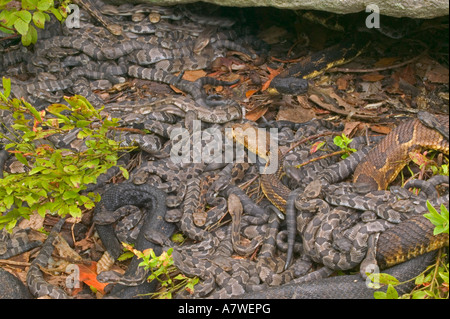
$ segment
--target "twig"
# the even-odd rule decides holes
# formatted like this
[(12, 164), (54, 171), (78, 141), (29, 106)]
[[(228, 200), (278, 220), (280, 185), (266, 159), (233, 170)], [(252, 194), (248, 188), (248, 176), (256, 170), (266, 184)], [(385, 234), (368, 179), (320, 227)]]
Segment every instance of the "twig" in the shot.
[(260, 175), (257, 175), (253, 177), (253, 178), (246, 182), (240, 185), (240, 187), (243, 191), (244, 190), (252, 184), (259, 176)]
[(121, 131), (134, 133), (143, 135), (147, 134), (142, 130), (133, 128), (123, 127), (109, 127), (108, 129), (110, 130)]
[(29, 267), (32, 264), (29, 262), (23, 262), (8, 260), (0, 260), (0, 264), (14, 265), (15, 266)]
[(294, 166), (297, 168), (301, 168), (301, 167), (313, 162), (316, 161), (326, 158), (347, 153), (347, 151), (345, 150), (342, 150), (323, 155), (309, 160), (303, 163)]
[(427, 51), (426, 49), (424, 52), (423, 52), (419, 55), (406, 61), (396, 64), (390, 66), (374, 68), (367, 69), (355, 68), (356, 69), (350, 68), (341, 68), (337, 67), (329, 69), (328, 72), (333, 72), (354, 73), (369, 73), (383, 71), (398, 68), (414, 62), (416, 61), (424, 55)]
[(325, 136), (334, 135), (334, 134), (338, 135), (337, 133), (333, 132), (327, 132), (325, 133), (317, 134), (303, 139), (292, 144), (289, 149), (285, 152), (284, 152), (283, 156), (288, 153), (296, 147), (310, 140), (316, 139), (316, 138)]

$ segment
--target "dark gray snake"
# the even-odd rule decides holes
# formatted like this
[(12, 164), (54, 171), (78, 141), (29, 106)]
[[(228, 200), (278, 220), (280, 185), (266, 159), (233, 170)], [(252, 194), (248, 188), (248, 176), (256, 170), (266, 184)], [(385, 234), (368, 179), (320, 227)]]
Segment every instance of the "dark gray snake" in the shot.
[[(122, 247), (115, 233), (110, 218), (103, 222), (102, 217), (109, 217), (115, 220), (118, 216), (108, 216), (108, 214), (114, 215), (117, 210), (128, 205), (139, 207), (144, 210), (143, 223), (136, 239), (135, 248), (141, 251), (152, 248), (158, 256), (162, 251), (161, 246), (150, 238), (157, 233), (165, 237), (170, 237), (174, 229), (174, 224), (168, 223), (163, 219), (166, 212), (165, 197), (165, 193), (153, 187), (146, 185), (121, 184), (112, 186), (105, 192), (100, 203), (96, 207), (95, 211), (97, 226), (97, 231), (109, 254), (116, 259), (122, 251)], [(153, 292), (156, 287), (156, 282), (146, 283), (147, 272), (142, 267), (138, 267), (140, 260), (134, 256), (124, 275), (121, 276), (114, 272), (103, 272), (98, 275), (98, 280), (102, 282), (117, 283), (109, 295), (110, 297), (125, 298), (137, 298), (139, 294), (143, 294)], [(100, 222), (105, 224), (103, 225), (97, 224)]]
[[(260, 292), (248, 293), (239, 296), (240, 299), (373, 299), (375, 290), (367, 287), (366, 282), (359, 274), (354, 275), (336, 276), (301, 284), (288, 284), (278, 287), (274, 287)], [(395, 287), (400, 294), (409, 293), (414, 287), (414, 282), (409, 280), (416, 277), (422, 272), (435, 260), (436, 252), (431, 252), (386, 270), (384, 272), (393, 276), (404, 284)], [(385, 291), (386, 287), (381, 289)]]

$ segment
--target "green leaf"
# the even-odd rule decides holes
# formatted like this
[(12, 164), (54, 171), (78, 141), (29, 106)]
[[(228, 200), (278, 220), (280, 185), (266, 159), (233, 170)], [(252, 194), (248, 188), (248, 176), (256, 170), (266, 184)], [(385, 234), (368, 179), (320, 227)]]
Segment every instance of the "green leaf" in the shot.
[(14, 27), (17, 31), (19, 33), (22, 35), (26, 35), (28, 33), (29, 25), (28, 23), (23, 21), (24, 20), (18, 19), (14, 22)]
[(3, 200), (4, 203), (7, 209), (11, 208), (11, 207), (14, 202), (14, 196), (10, 194), (11, 195), (6, 195)]
[(65, 191), (62, 197), (63, 200), (66, 200), (75, 198), (79, 196), (79, 194), (77, 192), (68, 190), (69, 191)]
[(33, 26), (29, 25), (29, 28), (27, 33), (25, 34), (27, 35), (22, 35), (21, 41), (24, 46), (29, 46), (27, 45), (33, 44), (37, 42), (37, 31)]
[(24, 156), (20, 153), (14, 153), (14, 154), (18, 161), (27, 166), (29, 166), (28, 162)]
[(82, 177), (78, 175), (71, 175), (69, 178), (71, 182), (74, 187), (79, 188), (81, 183)]
[(398, 297), (399, 297), (397, 292), (395, 288), (390, 284), (389, 283), (386, 293), (386, 298), (389, 299), (398, 299)]
[(3, 76), (2, 81), (4, 92), (5, 97), (9, 97), (11, 90), (11, 80), (8, 78), (4, 77)]
[(45, 217), (47, 210), (47, 209), (46, 205), (40, 205), (42, 206), (38, 207), (38, 211), (37, 209), (39, 215), (43, 217)]
[(39, 0), (37, 6), (38, 9), (42, 11), (46, 11), (55, 6), (53, 0)]
[(417, 278), (416, 276), (415, 283), (415, 285), (422, 285), (424, 282), (424, 274), (420, 274)]
[(68, 165), (63, 167), (64, 172), (68, 173), (69, 174), (73, 174), (77, 172), (78, 172), (78, 168), (74, 165)]
[(129, 173), (125, 168), (120, 166), (119, 169), (121, 170), (122, 174), (124, 177), (124, 178), (128, 180), (129, 178)]
[(35, 25), (39, 28), (43, 29), (45, 25), (46, 17), (44, 13), (40, 11), (35, 11), (33, 14), (33, 21)]
[(345, 147), (344, 146), (343, 140), (341, 136), (335, 136), (333, 140), (334, 144), (341, 148)]
[(52, 114), (59, 113), (65, 110), (69, 110), (69, 107), (67, 105), (61, 104), (55, 103), (57, 104), (52, 104), (47, 107), (47, 111), (51, 113)]
[(444, 282), (448, 284), (449, 282), (449, 273), (447, 272), (439, 272), (439, 276), (441, 277)]
[(77, 120), (76, 127), (82, 128), (87, 126), (91, 124), (92, 122), (93, 121), (85, 120), (79, 120), (78, 122)]
[(17, 12), (14, 8), (14, 10), (8, 11), (9, 10), (4, 10), (0, 11), (0, 23), (1, 23), (6, 27), (12, 27), (17, 19), (20, 19), (14, 14)]
[(70, 207), (69, 205), (69, 212), (72, 217), (81, 217), (82, 213), (80, 208), (79, 207), (75, 205), (71, 205)]
[(412, 294), (412, 299), (424, 299), (428, 296), (426, 292), (424, 291), (414, 291)]
[(130, 251), (126, 251), (128, 252), (125, 252), (117, 258), (118, 261), (122, 261), (133, 258), (134, 254)]
[(27, 24), (29, 24), (31, 22), (32, 16), (30, 12), (26, 10), (22, 10), (15, 13), (15, 15), (21, 20)]
[(34, 167), (31, 171), (28, 172), (28, 175), (33, 175), (46, 169), (45, 167), (39, 166), (38, 167)]
[(27, 10), (35, 10), (37, 5), (37, 0), (22, 0), (22, 9)]
[(424, 214), (424, 218), (425, 217), (430, 220), (430, 221), (434, 226), (435, 224), (434, 235), (436, 235), (442, 233), (449, 233), (449, 215), (448, 211), (444, 205), (441, 205), (440, 210), (441, 208), (441, 214), (437, 212), (437, 211), (431, 204), (428, 200), (426, 204), (428, 209), (430, 213)]
[(53, 7), (51, 9), (50, 7), (50, 12), (53, 13), (54, 16), (60, 21), (61, 21), (63, 17), (60, 11), (57, 9)]

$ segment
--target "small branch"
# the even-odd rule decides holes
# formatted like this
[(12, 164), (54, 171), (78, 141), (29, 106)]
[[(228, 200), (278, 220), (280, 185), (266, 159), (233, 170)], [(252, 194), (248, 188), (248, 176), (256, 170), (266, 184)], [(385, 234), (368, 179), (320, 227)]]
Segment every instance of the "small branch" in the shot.
[(327, 132), (325, 133), (317, 134), (303, 139), (292, 144), (288, 150), (283, 154), (283, 156), (288, 153), (296, 147), (300, 145), (301, 144), (306, 143), (306, 142), (317, 138), (320, 137), (332, 135), (338, 135), (337, 133), (333, 132)]
[(319, 160), (337, 155), (345, 154), (349, 152), (345, 150), (341, 150), (339, 151), (338, 151), (320, 156), (307, 161), (303, 163), (299, 164), (294, 167), (299, 168), (300, 168), (308, 164)]
[(406, 61), (396, 64), (390, 66), (374, 68), (367, 69), (355, 68), (357, 69), (347, 68), (341, 68), (337, 67), (329, 69), (327, 72), (333, 72), (354, 73), (370, 73), (377, 72), (394, 69), (397, 68), (413, 63), (423, 56), (427, 51), (426, 49), (424, 52), (423, 52), (419, 55)]

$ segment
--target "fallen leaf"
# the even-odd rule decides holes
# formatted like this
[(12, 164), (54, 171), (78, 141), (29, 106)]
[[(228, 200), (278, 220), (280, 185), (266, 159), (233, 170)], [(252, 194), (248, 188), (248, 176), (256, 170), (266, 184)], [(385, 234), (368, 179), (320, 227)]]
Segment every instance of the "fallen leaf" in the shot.
[(43, 227), (44, 223), (44, 218), (36, 212), (37, 213), (32, 214), (28, 219), (23, 219), (19, 224), (21, 229), (31, 228), (32, 229), (37, 230)]
[(79, 280), (84, 283), (91, 287), (93, 287), (103, 294), (105, 294), (104, 289), (107, 285), (107, 283), (101, 283), (97, 281), (97, 275), (96, 270), (97, 266), (97, 262), (91, 261), (89, 267), (84, 264), (77, 264), (77, 265), (79, 269)]
[(343, 134), (344, 134), (348, 137), (349, 137), (353, 136), (355, 132), (358, 128), (360, 126), (361, 122), (357, 121), (353, 121), (355, 122), (349, 122), (345, 123), (344, 129), (343, 130)]
[(325, 145), (326, 142), (324, 141), (319, 141), (317, 142), (316, 142), (311, 146), (310, 150), (310, 154), (312, 154), (316, 152)]
[(382, 80), (385, 76), (376, 72), (377, 73), (372, 73), (366, 74), (360, 77), (365, 81), (370, 82), (376, 82)]
[(399, 70), (398, 76), (399, 76), (398, 80), (402, 79), (412, 85), (415, 85), (416, 83), (416, 72), (415, 68), (411, 65), (408, 65), (403, 68)]
[(382, 58), (375, 63), (374, 66), (375, 67), (385, 67), (393, 65), (399, 58), (397, 57), (388, 57), (386, 58)]
[(346, 90), (348, 86), (348, 82), (346, 78), (345, 77), (341, 77), (337, 79), (336, 84), (338, 89), (341, 90)]
[(93, 241), (89, 238), (85, 238), (75, 242), (75, 246), (81, 250), (81, 251), (86, 250), (92, 247), (93, 245)]
[(297, 123), (301, 123), (306, 122), (316, 117), (316, 113), (309, 102), (307, 96), (303, 95), (300, 95), (295, 97), (299, 104), (299, 106), (295, 105), (291, 103), (282, 104), (279, 108), (276, 118), (278, 120), (285, 120)]
[(173, 85), (169, 85), (172, 90), (176, 93), (181, 94), (185, 93), (174, 86)]
[(55, 239), (53, 245), (58, 252), (60, 256), (73, 261), (81, 261), (82, 259), (80, 255), (70, 247), (66, 240), (60, 235), (62, 234), (58, 234), (58, 235)]
[(246, 113), (246, 119), (250, 120), (255, 122), (256, 121), (260, 118), (267, 112), (268, 108), (269, 107), (258, 107)]
[(277, 26), (272, 26), (258, 34), (258, 38), (259, 38), (269, 44), (274, 44), (284, 40), (288, 33), (289, 32), (285, 29)]
[(202, 77), (206, 76), (206, 72), (203, 70), (189, 70), (185, 71), (182, 78), (185, 80), (193, 82), (197, 80)]
[(430, 82), (437, 83), (448, 84), (449, 82), (449, 69), (439, 64), (431, 68), (427, 71), (425, 76)]
[(270, 85), (270, 84), (274, 77), (275, 77), (281, 73), (281, 68), (277, 69), (273, 69), (269, 67), (267, 67), (267, 69), (269, 72), (269, 78), (263, 85), (261, 89), (261, 91), (265, 91)]
[(426, 156), (427, 152), (423, 152), (425, 153), (423, 154), (419, 152), (409, 152), (408, 154), (411, 160), (420, 167), (425, 167), (434, 163), (436, 163), (434, 161), (427, 158)]
[(252, 90), (248, 90), (245, 95), (246, 95), (246, 98), (250, 98), (253, 94), (259, 91), (259, 89), (250, 89)]
[(387, 135), (392, 129), (390, 127), (378, 125), (372, 125), (371, 124), (370, 129), (374, 132), (382, 134), (386, 134)]

